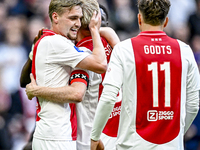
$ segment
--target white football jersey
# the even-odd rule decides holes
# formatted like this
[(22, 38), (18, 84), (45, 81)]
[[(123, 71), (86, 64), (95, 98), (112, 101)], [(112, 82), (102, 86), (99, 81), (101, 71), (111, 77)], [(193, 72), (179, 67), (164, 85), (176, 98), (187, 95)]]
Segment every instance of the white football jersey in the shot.
[[(87, 71), (89, 76), (89, 85), (84, 98), (82, 102), (76, 104), (77, 122), (77, 150), (89, 150), (90, 148), (90, 136), (92, 128), (94, 116), (96, 111), (96, 108), (98, 103), (99, 93), (101, 87), (100, 83), (102, 82), (102, 74), (98, 74), (91, 71)], [(83, 50), (90, 50), (90, 53), (92, 53), (93, 47), (92, 37), (90, 36), (83, 38), (82, 40), (78, 42), (76, 46)], [(107, 42), (104, 38), (101, 38), (105, 51), (107, 59), (107, 62), (110, 57), (110, 54), (112, 50), (108, 43)]]
[[(163, 31), (147, 31), (146, 32), (142, 32), (136, 37), (123, 41), (116, 45), (113, 51), (107, 72), (103, 82), (104, 86), (111, 85), (119, 89), (123, 84), (123, 93), (117, 143), (117, 150), (184, 150), (183, 139), (185, 125), (189, 126), (193, 119), (189, 122), (185, 121), (187, 113), (191, 113), (193, 118), (195, 117), (198, 110), (199, 98), (189, 99), (188, 97), (197, 93), (200, 88), (200, 82), (199, 71), (190, 47), (181, 41), (168, 37)], [(99, 128), (103, 128), (99, 124), (105, 116), (98, 115), (104, 107), (108, 100), (102, 99), (104, 105), (98, 106), (94, 123), (93, 131), (91, 137), (93, 139), (98, 139), (100, 133)]]
[[(70, 75), (73, 67), (74, 67), (84, 58), (90, 54), (80, 50), (68, 39), (49, 30), (43, 30), (44, 33), (39, 41), (35, 45), (33, 53), (33, 67), (32, 71), (36, 79), (37, 84), (40, 86), (53, 87), (60, 87), (68, 85)], [(74, 120), (75, 114), (75, 107), (68, 103), (56, 103), (40, 98), (38, 98), (37, 116), (36, 125), (34, 136), (34, 138), (42, 139), (47, 140), (76, 140), (76, 117)]]
[(101, 74), (98, 74), (91, 71), (87, 71), (89, 76), (89, 85), (83, 100), (82, 102), (76, 104), (77, 123), (77, 149), (80, 150), (88, 150), (90, 147), (90, 135), (92, 128), (94, 116), (98, 102), (99, 85), (101, 82)]

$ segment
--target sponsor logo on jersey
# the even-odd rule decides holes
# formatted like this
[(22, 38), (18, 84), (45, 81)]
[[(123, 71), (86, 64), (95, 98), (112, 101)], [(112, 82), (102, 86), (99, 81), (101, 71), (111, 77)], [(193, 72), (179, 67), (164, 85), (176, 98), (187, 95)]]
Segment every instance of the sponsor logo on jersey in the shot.
[(173, 119), (174, 113), (173, 111), (161, 111), (153, 110), (149, 110), (147, 113), (147, 120), (150, 121), (165, 120), (172, 120)]
[(109, 118), (109, 119), (114, 117), (118, 115), (120, 115), (121, 110), (121, 106), (117, 107), (114, 107), (112, 112)]

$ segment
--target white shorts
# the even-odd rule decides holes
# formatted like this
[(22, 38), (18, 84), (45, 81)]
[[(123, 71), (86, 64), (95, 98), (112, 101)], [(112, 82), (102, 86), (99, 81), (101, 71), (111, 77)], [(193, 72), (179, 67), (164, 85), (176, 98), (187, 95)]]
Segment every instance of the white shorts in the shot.
[(100, 138), (104, 145), (104, 150), (116, 150), (116, 145), (117, 137), (112, 137), (105, 135), (107, 134), (102, 133), (100, 137)]
[(76, 150), (76, 141), (65, 141), (49, 140), (43, 140), (35, 138), (33, 138), (32, 147), (33, 150)]

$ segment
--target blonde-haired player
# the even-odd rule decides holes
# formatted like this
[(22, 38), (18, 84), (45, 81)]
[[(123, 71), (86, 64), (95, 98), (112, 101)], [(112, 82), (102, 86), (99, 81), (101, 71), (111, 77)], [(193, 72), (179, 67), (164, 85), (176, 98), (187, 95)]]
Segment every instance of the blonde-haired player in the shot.
[[(90, 149), (90, 135), (93, 121), (94, 115), (98, 101), (99, 85), (101, 82), (101, 75), (87, 70), (84, 71), (76, 68), (72, 71), (69, 83), (71, 86), (78, 83), (83, 81), (85, 79), (82, 78), (86, 78), (89, 77), (89, 82), (87, 82), (87, 78), (85, 82), (85, 83), (89, 83), (88, 88), (85, 94), (85, 96), (81, 103), (76, 104), (77, 122), (77, 149), (80, 150), (86, 150)], [(85, 0), (83, 4), (83, 12), (82, 25), (78, 32), (78, 35), (76, 41), (78, 41), (79, 42), (75, 45), (80, 49), (86, 51), (90, 49), (90, 53), (93, 49), (93, 41), (91, 35), (91, 33), (88, 27), (89, 24), (93, 13), (95, 11), (99, 11), (99, 7), (97, 1), (95, 0)], [(40, 97), (45, 97), (46, 99), (55, 101), (60, 102), (61, 99), (63, 101), (68, 98), (66, 95), (68, 87), (60, 88), (55, 88), (39, 87), (40, 90), (37, 90), (38, 88), (33, 89), (32, 84), (27, 85), (27, 94), (30, 95)], [(109, 31), (107, 27), (106, 29), (102, 31), (107, 38), (111, 45), (112, 46), (113, 46), (120, 41), (119, 40), (115, 33), (111, 28)], [(106, 56), (109, 56), (112, 50), (110, 46), (104, 38), (101, 38), (102, 42), (103, 43)], [(51, 93), (51, 96), (49, 97), (48, 98), (49, 94), (45, 95), (45, 93)], [(51, 90), (51, 92), (45, 92), (45, 90)], [(56, 93), (55, 95), (53, 94)]]

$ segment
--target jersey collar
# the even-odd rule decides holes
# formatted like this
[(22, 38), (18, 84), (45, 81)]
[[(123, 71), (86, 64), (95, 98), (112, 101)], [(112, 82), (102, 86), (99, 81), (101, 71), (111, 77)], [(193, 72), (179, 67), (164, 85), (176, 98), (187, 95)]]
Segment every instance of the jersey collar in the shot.
[(139, 34), (140, 35), (165, 35), (167, 34), (163, 31), (144, 31)]

